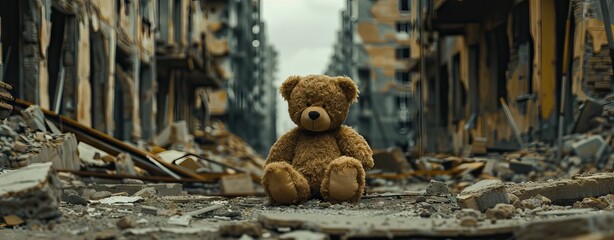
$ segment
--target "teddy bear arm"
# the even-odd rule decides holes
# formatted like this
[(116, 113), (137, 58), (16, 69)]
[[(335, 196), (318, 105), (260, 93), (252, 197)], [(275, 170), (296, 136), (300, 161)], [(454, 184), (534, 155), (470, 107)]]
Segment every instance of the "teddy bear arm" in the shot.
[(338, 144), (343, 155), (348, 156), (355, 158), (360, 161), (365, 169), (369, 169), (374, 166), (373, 155), (372, 149), (369, 146), (365, 139), (359, 134), (351, 128), (346, 126), (342, 126), (339, 131), (337, 137)]
[(297, 129), (294, 129), (281, 136), (274, 144), (271, 148), (265, 164), (276, 162), (284, 162), (291, 163), (294, 156), (294, 152), (297, 142), (298, 137), (298, 133)]

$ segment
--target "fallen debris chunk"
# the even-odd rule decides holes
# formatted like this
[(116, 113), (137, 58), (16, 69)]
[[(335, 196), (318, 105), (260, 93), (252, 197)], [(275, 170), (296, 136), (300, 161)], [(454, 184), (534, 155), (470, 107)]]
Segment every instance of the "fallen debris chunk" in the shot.
[(144, 188), (133, 194), (133, 196), (136, 196), (141, 197), (147, 199), (154, 198), (157, 196), (157, 192), (155, 188), (151, 187), (147, 187), (149, 188)]
[(575, 154), (580, 157), (583, 158), (600, 159), (602, 153), (606, 144), (604, 140), (601, 135), (593, 135), (575, 142), (571, 144), (571, 146)]
[(614, 193), (614, 173), (600, 173), (592, 175), (576, 177), (573, 179), (566, 179), (554, 181), (542, 182), (529, 182), (513, 185), (508, 188), (509, 192), (515, 195), (521, 200), (530, 198), (539, 194), (551, 200), (555, 204), (571, 204), (586, 197), (597, 197)]
[(21, 111), (21, 114), (26, 121), (28, 127), (34, 131), (41, 131), (46, 132), (45, 121), (45, 117), (43, 112), (40, 107), (41, 106), (36, 105), (32, 105), (25, 109), (26, 110)]
[(6, 172), (0, 175), (0, 215), (15, 215), (25, 219), (52, 219), (60, 216), (59, 206), (61, 197), (61, 183), (52, 167), (52, 163), (48, 162), (46, 163), (35, 163), (20, 169)]
[(239, 223), (232, 223), (223, 225), (219, 227), (219, 235), (222, 237), (231, 237), (236, 238), (240, 237), (245, 234), (254, 237), (259, 238), (262, 234), (262, 229), (260, 225), (255, 223), (249, 222), (241, 222)]
[(599, 199), (591, 197), (587, 198), (585, 198), (581, 201), (574, 203), (573, 207), (576, 208), (592, 208), (602, 210), (608, 207), (609, 204), (606, 202), (602, 201)]
[(327, 235), (321, 233), (304, 230), (297, 230), (299, 231), (294, 231), (280, 235), (279, 238), (283, 240), (287, 240), (291, 239), (295, 240), (299, 239), (304, 240), (324, 240), (328, 239)]
[(462, 217), (459, 221), (460, 225), (466, 227), (474, 227), (478, 226), (478, 222), (477, 218), (470, 216), (464, 216), (466, 217)]
[(180, 227), (182, 228), (174, 227), (162, 227), (140, 228), (133, 228), (125, 230), (124, 233), (135, 235), (143, 235), (158, 232), (165, 232), (177, 234), (195, 234), (205, 232), (214, 232), (218, 229), (204, 226), (202, 227), (190, 227), (186, 228)]
[(16, 226), (20, 225), (24, 223), (24, 220), (18, 216), (14, 215), (3, 216), (4, 222), (5, 222), (7, 226)]
[(155, 216), (159, 215), (158, 214), (159, 209), (155, 207), (151, 206), (141, 206), (141, 212), (143, 213), (150, 214)]
[(537, 195), (532, 197), (528, 199), (521, 200), (517, 205), (517, 207), (521, 208), (530, 209), (535, 209), (542, 206), (551, 204), (551, 200), (541, 195)]
[(98, 200), (110, 197), (112, 194), (111, 192), (107, 191), (98, 191), (94, 193), (90, 196), (91, 201), (92, 200)]
[(142, 200), (142, 198), (140, 197), (136, 197), (118, 196), (113, 196), (99, 200), (100, 203), (107, 204), (114, 204), (133, 203)]
[(65, 198), (61, 199), (65, 202), (70, 204), (79, 205), (86, 205), (90, 202), (84, 198), (76, 194), (68, 194)]
[(121, 229), (125, 229), (132, 228), (136, 227), (137, 223), (134, 217), (132, 216), (126, 216), (117, 221), (116, 225)]
[(100, 231), (95, 234), (95, 239), (98, 240), (103, 240), (116, 239), (117, 236), (119, 232), (117, 230), (113, 229), (106, 229), (101, 231)]
[(438, 181), (432, 180), (431, 180), (426, 190), (426, 194), (429, 195), (445, 195), (449, 194), (449, 191), (447, 187), (446, 183)]
[(252, 181), (251, 177), (247, 174), (232, 174), (234, 175), (229, 175), (221, 177), (221, 181), (220, 182), (223, 194), (228, 196), (229, 195), (233, 196), (254, 194), (255, 190)]
[(203, 214), (209, 212), (219, 209), (223, 207), (223, 205), (219, 204), (215, 204), (201, 209), (186, 213), (183, 215), (195, 216)]
[(491, 208), (487, 210), (485, 214), (488, 219), (511, 219), (514, 214), (516, 209), (513, 205), (507, 204), (498, 204), (493, 208)]
[(174, 225), (185, 226), (189, 226), (192, 218), (192, 216), (188, 215), (174, 215), (176, 216), (172, 216), (168, 219), (168, 223)]
[(457, 197), (460, 206), (466, 208), (472, 208), (478, 210), (482, 212), (489, 208), (493, 207), (499, 203), (504, 203), (509, 204), (508, 194), (504, 185), (500, 180), (494, 180), (483, 180), (472, 185), (464, 189)]

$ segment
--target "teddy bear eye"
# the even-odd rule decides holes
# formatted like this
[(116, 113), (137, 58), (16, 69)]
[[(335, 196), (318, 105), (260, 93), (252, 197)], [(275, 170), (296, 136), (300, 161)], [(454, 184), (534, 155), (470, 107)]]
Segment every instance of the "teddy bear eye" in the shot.
[(304, 104), (308, 107), (312, 105), (308, 102), (307, 102)]
[(328, 105), (324, 104), (322, 106), (323, 108), (327, 108), (325, 107)]

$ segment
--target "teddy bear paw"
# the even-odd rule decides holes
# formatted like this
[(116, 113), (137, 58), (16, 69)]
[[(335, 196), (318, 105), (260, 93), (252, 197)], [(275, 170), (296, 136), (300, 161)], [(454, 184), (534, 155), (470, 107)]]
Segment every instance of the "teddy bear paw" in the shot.
[(341, 157), (341, 158), (334, 160), (329, 166), (327, 170), (327, 177), (323, 180), (321, 191), (323, 196), (329, 201), (336, 202), (357, 201), (361, 196), (364, 185), (364, 171), (360, 163), (355, 159), (347, 157)]
[(354, 168), (344, 168), (342, 171), (331, 172), (329, 186), (329, 191), (330, 197), (336, 200), (341, 201), (346, 201), (351, 199), (356, 193), (359, 187), (358, 183), (356, 179), (358, 174), (357, 170)]
[(265, 173), (263, 177), (263, 184), (273, 204), (281, 204), (285, 205), (297, 203), (307, 199), (309, 195), (309, 187), (306, 179), (299, 173), (286, 163), (280, 162), (278, 163), (272, 163), (265, 167)]
[(271, 172), (269, 176), (269, 181), (275, 184), (269, 184), (268, 189), (272, 199), (276, 202), (283, 204), (292, 204), (298, 202), (298, 193), (293, 181), (292, 180), (290, 175), (287, 171), (280, 169), (276, 169)]

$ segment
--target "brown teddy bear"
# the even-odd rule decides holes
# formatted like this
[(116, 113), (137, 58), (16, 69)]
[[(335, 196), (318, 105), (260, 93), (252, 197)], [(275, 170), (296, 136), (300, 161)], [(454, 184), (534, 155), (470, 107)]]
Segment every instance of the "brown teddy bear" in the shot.
[(351, 128), (342, 124), (346, 118), (349, 110), (350, 104), (356, 102), (358, 95), (357, 85), (349, 77), (332, 77), (324, 75), (309, 75), (304, 77), (294, 76), (289, 77), (281, 86), (280, 91), (283, 97), (288, 103), (288, 108), (291, 120), (299, 126), (281, 136), (272, 147), (266, 161), (262, 183), (271, 204), (294, 204), (303, 202), (313, 197), (321, 197), (325, 200), (336, 203), (343, 202), (356, 202), (362, 196), (365, 184), (365, 170), (373, 167), (372, 151), (364, 138)]

